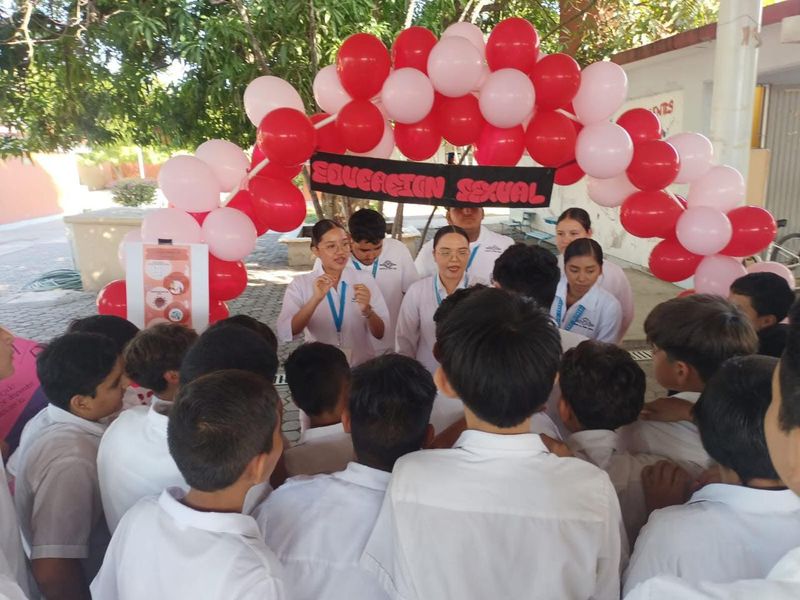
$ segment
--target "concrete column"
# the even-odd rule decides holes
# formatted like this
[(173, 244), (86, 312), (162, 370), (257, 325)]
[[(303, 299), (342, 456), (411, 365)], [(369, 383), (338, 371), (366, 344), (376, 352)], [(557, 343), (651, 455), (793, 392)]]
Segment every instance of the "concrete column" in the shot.
[(735, 167), (747, 179), (750, 152), (754, 93), (757, 77), (758, 48), (761, 42), (761, 0), (721, 0), (720, 4), (716, 39), (711, 120), (711, 136), (717, 162)]

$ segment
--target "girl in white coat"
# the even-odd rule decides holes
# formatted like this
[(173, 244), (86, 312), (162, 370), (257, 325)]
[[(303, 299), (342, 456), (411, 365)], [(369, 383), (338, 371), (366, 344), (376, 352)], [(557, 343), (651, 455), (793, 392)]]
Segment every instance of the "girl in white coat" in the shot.
[(564, 252), (564, 257), (566, 277), (560, 281), (550, 312), (559, 328), (586, 336), (603, 342), (616, 343), (619, 339), (622, 320), (622, 310), (618, 300), (597, 283), (603, 272), (603, 250), (597, 242), (589, 238), (581, 238), (569, 243)]
[(350, 260), (351, 250), (349, 235), (343, 227), (331, 220), (322, 220), (315, 224), (312, 230), (312, 253), (321, 260), (312, 272), (295, 277), (286, 290), (277, 325), (279, 339), (284, 342), (293, 341), (302, 331), (306, 341), (318, 341), (337, 346), (345, 353), (351, 366), (355, 366), (377, 355), (381, 349), (379, 340), (383, 338), (388, 317), (388, 311), (380, 290), (370, 274), (346, 268)]

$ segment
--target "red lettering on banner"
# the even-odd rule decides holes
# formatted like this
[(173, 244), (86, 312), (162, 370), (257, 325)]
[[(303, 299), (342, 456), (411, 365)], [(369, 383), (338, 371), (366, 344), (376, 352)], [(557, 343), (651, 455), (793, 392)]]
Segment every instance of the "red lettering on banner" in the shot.
[(358, 189), (366, 192), (370, 191), (373, 172), (371, 169), (365, 168), (361, 168), (358, 172), (356, 179)]
[(521, 182), (517, 182), (513, 184), (510, 194), (510, 200), (515, 203), (522, 202), (527, 202), (528, 194), (528, 187), (526, 183)]
[(529, 185), (528, 203), (534, 205), (543, 204), (546, 202), (546, 198), (544, 196), (537, 193), (537, 183), (532, 181)]
[(328, 162), (324, 161), (316, 161), (313, 163), (312, 176), (312, 181), (319, 183), (327, 183), (327, 176)]
[(396, 174), (387, 175), (384, 187), (386, 193), (393, 197), (397, 197), (400, 193), (402, 188), (402, 183), (400, 180), (400, 176)]
[(507, 203), (510, 199), (510, 194), (512, 183), (510, 182), (498, 182), (496, 194), (497, 198), (500, 202)]
[(428, 177), (427, 180), (425, 197), (430, 198), (442, 198), (444, 195), (446, 182), (444, 177)]
[(456, 200), (465, 202), (468, 201), (469, 196), (473, 180), (469, 178), (464, 178), (457, 181), (457, 189)]
[(371, 188), (371, 192), (384, 192), (384, 184), (387, 176), (385, 172), (381, 171), (377, 171), (372, 175)]
[(345, 165), (342, 170), (342, 177), (344, 185), (352, 189), (357, 188), (356, 178), (359, 168)]
[(400, 174), (399, 177), (402, 184), (401, 190), (398, 195), (407, 197), (413, 195), (411, 187), (413, 181), (416, 175), (410, 174)]
[(335, 163), (330, 163), (328, 169), (328, 183), (332, 185), (342, 185), (342, 166)]
[(414, 197), (419, 198), (425, 198), (425, 187), (426, 177), (422, 176), (415, 176), (412, 183), (411, 188), (412, 193)]
[(472, 191), (469, 197), (469, 201), (475, 203), (479, 203), (485, 200), (485, 194), (487, 187), (487, 182), (482, 180), (478, 180), (473, 183)]

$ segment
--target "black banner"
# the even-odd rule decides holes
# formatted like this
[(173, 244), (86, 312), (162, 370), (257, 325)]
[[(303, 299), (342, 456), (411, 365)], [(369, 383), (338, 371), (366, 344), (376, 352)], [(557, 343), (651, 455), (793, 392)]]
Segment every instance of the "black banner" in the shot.
[(504, 206), (512, 208), (540, 208), (549, 206), (553, 185), (555, 169), (538, 167), (508, 167), (452, 165), (388, 160), (356, 156), (324, 153), (317, 153), (311, 157), (311, 189), (351, 197), (405, 203), (448, 206)]

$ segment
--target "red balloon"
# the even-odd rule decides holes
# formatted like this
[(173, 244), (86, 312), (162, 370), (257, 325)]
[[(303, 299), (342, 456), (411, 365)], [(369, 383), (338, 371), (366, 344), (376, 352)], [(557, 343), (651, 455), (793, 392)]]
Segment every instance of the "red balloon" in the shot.
[[(261, 222), (257, 216), (255, 211), (251, 194), (248, 190), (244, 189), (238, 191), (226, 206), (241, 211), (249, 217), (255, 226), (258, 236), (263, 235), (269, 229), (268, 224)], [(253, 178), (258, 179), (259, 177)]]
[[(276, 163), (269, 162), (264, 168), (262, 168), (256, 176), (262, 176), (290, 180), (297, 176), (302, 171), (302, 164), (287, 166), (283, 166)], [(266, 158), (263, 152), (259, 148), (256, 144), (253, 149), (251, 163), (251, 170), (260, 164)]]
[(774, 218), (770, 212), (765, 209), (754, 206), (744, 206), (731, 210), (727, 214), (733, 229), (733, 234), (730, 242), (720, 253), (728, 256), (741, 257), (751, 256), (764, 250), (775, 238), (777, 234), (777, 226)]
[(674, 196), (664, 191), (639, 191), (629, 196), (621, 206), (620, 221), (626, 231), (637, 237), (646, 238), (658, 237), (663, 238), (668, 238), (674, 235), (677, 220), (683, 212), (683, 208)]
[(679, 155), (672, 145), (660, 140), (642, 141), (634, 146), (633, 158), (626, 172), (631, 183), (640, 190), (651, 191), (660, 190), (673, 183), (678, 173), (680, 165)]
[(286, 232), (294, 230), (302, 224), (306, 216), (306, 203), (302, 192), (289, 181), (264, 178), (257, 178), (250, 181), (249, 190), (253, 200), (253, 206), (257, 219), (271, 230), (279, 232)]
[(210, 302), (209, 319), (209, 324), (212, 324), (218, 321), (226, 319), (230, 316), (229, 308), (225, 302), (219, 300)]
[(567, 186), (575, 184), (585, 176), (585, 172), (578, 166), (577, 162), (571, 162), (558, 168), (555, 171), (554, 183), (561, 186)]
[(476, 144), (474, 156), (479, 165), (508, 166), (515, 166), (521, 158), (524, 150), (524, 131), (521, 125), (510, 128), (498, 128), (486, 123), (483, 128)]
[(540, 109), (551, 110), (570, 104), (577, 92), (580, 84), (580, 66), (571, 56), (561, 53), (556, 53), (544, 57), (536, 63), (531, 72), (530, 77), (534, 85), (536, 104)]
[(112, 281), (102, 288), (98, 294), (96, 302), (98, 313), (102, 315), (112, 315), (127, 319), (126, 281), (123, 279)]
[(389, 75), (391, 64), (389, 53), (384, 44), (374, 35), (363, 33), (358, 33), (350, 36), (342, 43), (337, 55), (337, 72), (342, 85), (352, 98), (368, 100), (380, 92), (384, 82)]
[(677, 294), (677, 297), (680, 298), (687, 297), (696, 293), (696, 290), (693, 288), (685, 290)]
[[(346, 148), (337, 130), (335, 120), (321, 128), (317, 129), (317, 150), (324, 152), (339, 154), (345, 154)], [(330, 117), (329, 113), (318, 113), (310, 117), (311, 121), (315, 125), (321, 121)]]
[(687, 251), (676, 239), (665, 239), (658, 243), (653, 249), (649, 258), (649, 267), (653, 275), (662, 280), (670, 282), (676, 282), (684, 280), (694, 275), (697, 267), (704, 257)]
[(202, 226), (203, 222), (210, 212), (211, 211), (208, 211), (204, 212), (196, 212), (198, 213), (191, 212), (187, 213), (191, 216), (197, 221), (200, 226)]
[(575, 160), (575, 151), (577, 134), (571, 120), (567, 117), (555, 111), (541, 111), (536, 113), (531, 120), (525, 133), (525, 145), (531, 157), (540, 164), (547, 167), (557, 167)]
[(392, 45), (391, 52), (392, 61), (395, 69), (404, 68), (414, 68), (421, 71), (427, 75), (427, 61), (431, 50), (437, 42), (436, 36), (425, 27), (414, 26), (400, 32)]
[(237, 297), (245, 290), (247, 283), (247, 270), (244, 264), (240, 261), (231, 262), (229, 261), (223, 261), (214, 256), (209, 253), (209, 291), (211, 302), (229, 300)]
[(627, 131), (635, 144), (646, 141), (661, 140), (661, 124), (657, 115), (649, 110), (641, 108), (634, 108), (623, 113), (617, 120), (617, 124)]
[(465, 146), (476, 143), (486, 122), (480, 111), (478, 99), (471, 94), (453, 98), (437, 94), (433, 111), (439, 129), (444, 139), (455, 146)]
[(488, 65), (491, 71), (507, 68), (514, 68), (528, 74), (536, 64), (539, 50), (539, 39), (537, 31), (531, 23), (522, 18), (513, 17), (504, 20), (494, 27), (488, 39), (486, 46), (486, 57)]
[(375, 148), (382, 138), (384, 131), (384, 119), (379, 109), (371, 102), (367, 100), (352, 100), (339, 111), (336, 121), (336, 127), (340, 137), (349, 151), (360, 153), (365, 153)]
[(285, 166), (292, 166), (303, 163), (309, 159), (316, 146), (316, 131), (310, 119), (303, 113), (295, 109), (284, 107), (269, 112), (262, 120), (258, 127), (256, 143), (270, 162)]
[(395, 123), (394, 134), (396, 146), (407, 159), (417, 161), (423, 161), (433, 156), (441, 146), (442, 138), (432, 113), (420, 121), (412, 124)]

